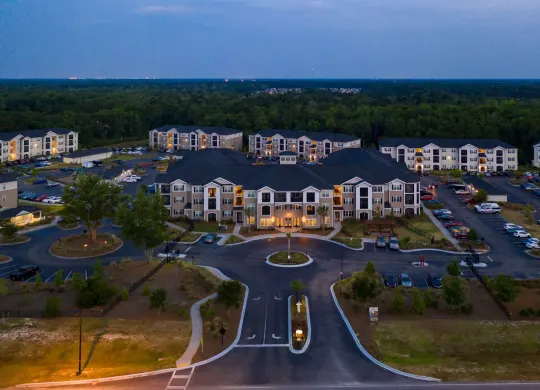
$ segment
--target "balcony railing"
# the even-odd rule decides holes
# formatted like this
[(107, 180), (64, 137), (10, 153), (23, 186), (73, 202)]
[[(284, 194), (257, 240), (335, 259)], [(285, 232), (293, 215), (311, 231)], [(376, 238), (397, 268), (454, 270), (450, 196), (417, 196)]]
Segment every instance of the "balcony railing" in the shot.
[(333, 205), (336, 206), (341, 206), (343, 205), (342, 200), (342, 198), (340, 197), (334, 197), (333, 200)]
[(160, 188), (160, 192), (163, 194), (170, 194), (171, 192), (171, 190), (170, 185), (161, 185)]
[(244, 198), (242, 197), (236, 197), (234, 201), (234, 207), (243, 207), (244, 205)]

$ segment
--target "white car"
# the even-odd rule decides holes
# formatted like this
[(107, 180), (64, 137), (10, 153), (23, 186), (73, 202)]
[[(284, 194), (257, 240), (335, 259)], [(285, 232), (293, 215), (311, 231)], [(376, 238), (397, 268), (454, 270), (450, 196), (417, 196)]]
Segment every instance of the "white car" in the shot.
[(143, 152), (139, 150), (134, 150), (136, 151), (132, 151), (131, 154), (134, 155), (142, 155), (143, 153)]
[(135, 175), (130, 175), (132, 176), (128, 176), (128, 178), (135, 179), (137, 181), (142, 180), (142, 177)]
[(507, 230), (515, 228), (519, 229), (523, 229), (523, 227), (522, 226), (511, 223), (507, 223), (504, 225), (504, 229)]
[(166, 153), (173, 153), (173, 150), (172, 149), (168, 149), (167, 148)]
[(43, 200), (42, 203), (46, 203), (57, 204), (62, 202), (62, 201), (61, 197), (53, 196), (52, 196)]
[(45, 166), (49, 166), (53, 164), (47, 161), (44, 161), (40, 163), (42, 164), (40, 165)]
[(463, 189), (459, 189), (454, 192), (457, 195), (467, 195), (471, 193), (467, 190)]
[(134, 178), (130, 177), (126, 177), (123, 181), (125, 183), (135, 183), (138, 181)]
[(526, 242), (526, 247), (529, 249), (540, 249), (540, 244), (537, 239), (533, 239), (537, 241), (533, 241), (529, 240)]
[(519, 238), (529, 238), (532, 236), (527, 231), (523, 230), (518, 230), (514, 232), (514, 237)]

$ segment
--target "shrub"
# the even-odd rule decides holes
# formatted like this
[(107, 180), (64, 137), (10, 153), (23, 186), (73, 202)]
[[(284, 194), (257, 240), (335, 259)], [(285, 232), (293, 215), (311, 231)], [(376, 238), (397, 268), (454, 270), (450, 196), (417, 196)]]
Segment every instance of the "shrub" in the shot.
[(392, 309), (396, 311), (397, 312), (401, 312), (403, 309), (405, 305), (404, 297), (403, 296), (400, 288), (398, 287), (394, 289), (394, 291), (392, 305)]
[(521, 311), (520, 309), (519, 315), (522, 317), (529, 317), (530, 315), (528, 310), (526, 309), (522, 309)]
[(59, 316), (62, 299), (59, 297), (48, 297), (46, 301), (45, 307), (43, 312), (43, 316), (47, 318), (50, 318)]
[(142, 294), (144, 296), (150, 296), (151, 292), (151, 291), (147, 283), (144, 283)]
[(114, 289), (106, 283), (105, 279), (92, 277), (83, 282), (77, 293), (76, 301), (78, 306), (84, 308), (90, 308), (94, 306), (106, 304), (114, 294)]
[(457, 277), (458, 276), (462, 273), (461, 272), (457, 259), (453, 258), (452, 257), (452, 261), (447, 265), (447, 273), (451, 276)]
[(475, 230), (473, 229), (471, 229), (468, 233), (467, 235), (467, 239), (473, 241), (474, 241), (478, 240), (478, 236)]
[(216, 313), (215, 308), (213, 302), (209, 300), (202, 305), (201, 304), (200, 311), (201, 316), (206, 322), (206, 320), (210, 320), (214, 317)]
[(466, 315), (471, 315), (473, 312), (473, 305), (470, 303), (468, 303), (461, 306), (461, 312)]
[(39, 272), (38, 274), (36, 274), (35, 282), (35, 286), (37, 289), (41, 288), (43, 283), (42, 284), (42, 280)]
[(424, 300), (423, 300), (419, 290), (415, 288), (413, 292), (413, 299), (412, 310), (415, 314), (420, 315), (424, 314), (426, 306)]
[(176, 310), (177, 315), (178, 315), (184, 319), (186, 319), (186, 320), (190, 318), (190, 314), (188, 310), (186, 308), (182, 307), (181, 307)]
[(217, 289), (217, 302), (224, 303), (228, 310), (232, 307), (239, 307), (241, 303), (242, 293), (242, 285), (239, 281), (235, 280), (231, 280), (229, 281), (225, 281), (220, 284)]
[(60, 269), (59, 269), (56, 274), (54, 283), (56, 287), (59, 287), (64, 284), (63, 271)]
[(488, 287), (492, 290), (497, 298), (498, 299), (503, 302), (513, 302), (517, 296), (519, 292), (519, 288), (515, 280), (512, 276), (501, 273), (495, 277), (487, 280)]
[(9, 222), (3, 224), (1, 232), (2, 232), (2, 236), (5, 238), (10, 239), (14, 238), (17, 233), (17, 227), (13, 224)]
[(167, 290), (160, 288), (158, 288), (151, 293), (150, 298), (150, 307), (153, 308), (163, 309), (165, 307), (165, 303), (167, 298)]
[(8, 291), (9, 291), (6, 279), (0, 278), (0, 296), (2, 296), (7, 295)]
[(77, 292), (82, 288), (83, 283), (81, 274), (77, 272), (74, 272), (72, 275), (72, 282), (73, 290)]
[(121, 300), (124, 301), (128, 301), (129, 299), (129, 290), (128, 292), (127, 288), (123, 288), (121, 292)]

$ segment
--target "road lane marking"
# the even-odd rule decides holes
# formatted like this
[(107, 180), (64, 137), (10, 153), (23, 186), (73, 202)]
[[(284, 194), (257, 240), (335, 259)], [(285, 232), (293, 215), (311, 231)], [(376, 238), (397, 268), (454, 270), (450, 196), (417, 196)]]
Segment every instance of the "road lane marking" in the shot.
[(0, 274), (0, 276), (6, 275), (9, 274), (16, 269), (18, 268), (15, 266), (14, 267), (10, 269), (11, 270), (2, 274)]
[(266, 303), (265, 318), (264, 329), (263, 340), (263, 344), (265, 344), (266, 331), (267, 325), (268, 306), (268, 294), (267, 297)]
[(64, 282), (66, 282), (70, 277), (72, 273), (72, 272), (71, 270), (65, 279)]
[(237, 348), (262, 348), (269, 347), (267, 348), (274, 347), (289, 347), (289, 344), (238, 344), (234, 347)]
[(261, 300), (259, 299), (261, 298), (259, 295), (258, 297), (251, 299), (255, 301)]
[(186, 253), (193, 247), (189, 247), (185, 250), (185, 254)]
[(255, 338), (256, 336), (256, 334), (254, 334), (251, 336), (246, 338), (247, 340), (251, 340)]
[(274, 299), (277, 300), (282, 300), (282, 298), (280, 298), (274, 294)]
[(53, 277), (58, 273), (56, 272), (54, 273), (53, 273), (50, 277), (45, 280), (45, 284), (46, 283)]
[(28, 282), (35, 278), (36, 278), (37, 275), (40, 275), (44, 273), (44, 271), (41, 271), (41, 272), (37, 274), (26, 280), (24, 281), (27, 282)]
[(274, 339), (281, 339), (281, 336), (276, 336), (273, 332), (272, 337)]
[(488, 259), (492, 262), (493, 262), (492, 258), (489, 256), (487, 256)]

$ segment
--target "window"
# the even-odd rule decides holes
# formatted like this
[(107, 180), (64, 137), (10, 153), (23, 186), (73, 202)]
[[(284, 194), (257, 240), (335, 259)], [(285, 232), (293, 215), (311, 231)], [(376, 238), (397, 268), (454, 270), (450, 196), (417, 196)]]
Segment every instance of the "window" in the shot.
[(277, 210), (285, 210), (287, 209), (287, 205), (276, 205), (275, 208)]
[(265, 205), (267, 206), (262, 206), (261, 211), (262, 215), (265, 216), (269, 216), (270, 214), (270, 206)]
[(278, 192), (274, 194), (274, 196), (275, 202), (286, 202), (286, 192)]
[(321, 191), (320, 197), (323, 198), (330, 198), (332, 195), (332, 191), (330, 190), (325, 190)]
[(308, 205), (306, 208), (306, 214), (309, 215), (315, 215), (315, 206), (311, 205)]
[(316, 202), (315, 201), (315, 193), (313, 192), (310, 192), (306, 193), (306, 201), (310, 203)]
[(354, 203), (353, 200), (353, 198), (345, 198), (343, 199), (344, 203), (345, 204), (346, 204), (350, 205)]
[(173, 202), (176, 203), (183, 203), (184, 201), (184, 197), (174, 197), (174, 198)]
[(223, 204), (225, 205), (229, 205), (233, 204), (233, 199), (231, 198), (224, 198), (222, 201)]
[(394, 208), (392, 209), (394, 214), (395, 215), (401, 215), (401, 208)]
[(248, 198), (256, 198), (256, 191), (252, 190), (248, 190), (250, 191), (245, 191), (247, 199)]
[(391, 202), (393, 203), (397, 202), (401, 202), (402, 201), (402, 197), (400, 196), (392, 196), (391, 198)]
[(383, 186), (373, 186), (372, 188), (372, 192), (377, 193), (382, 193), (383, 191)]
[(411, 193), (415, 192), (414, 187), (416, 186), (413, 184), (406, 184), (405, 187), (405, 192), (407, 193)]
[(369, 189), (367, 188), (360, 188), (360, 196), (363, 197), (367, 197), (369, 194)]
[(174, 184), (176, 185), (173, 185), (173, 192), (180, 192), (185, 190), (185, 187), (182, 183), (182, 185), (178, 184)]
[(261, 194), (261, 196), (262, 202), (268, 203), (272, 200), (269, 199), (271, 199), (270, 194), (269, 192), (265, 192)]
[(232, 193), (233, 191), (233, 187), (231, 186), (225, 186), (222, 188), (222, 192), (225, 193)]
[(2, 201), (5, 202), (7, 198), (6, 199), (6, 195), (3, 195), (2, 197)]
[(231, 218), (232, 216), (232, 211), (230, 210), (226, 210), (228, 211), (223, 211), (223, 217), (226, 218)]
[(272, 220), (269, 218), (261, 218), (260, 221), (260, 225), (263, 226), (270, 227), (268, 226), (273, 226)]
[(256, 206), (255, 204), (251, 203), (249, 204), (247, 204), (247, 208), (254, 210)]
[(217, 191), (217, 189), (215, 188), (208, 188), (208, 197), (212, 198), (216, 197)]
[(293, 210), (301, 210), (302, 206), (300, 205), (290, 205), (290, 209)]
[(369, 207), (369, 205), (368, 198), (360, 198), (360, 203), (359, 208), (362, 209), (368, 209)]
[(317, 220), (314, 218), (307, 218), (305, 221), (304, 225), (313, 227), (317, 225)]
[(198, 210), (193, 212), (195, 213), (194, 214), (195, 218), (201, 218), (203, 215), (203, 211)]
[(201, 186), (193, 186), (193, 192), (196, 193), (202, 193), (203, 191), (203, 187)]
[(345, 210), (344, 213), (344, 217), (353, 217), (353, 215), (354, 211), (352, 210)]
[(402, 185), (400, 184), (392, 184), (391, 186), (391, 190), (394, 191), (401, 191), (402, 189)]
[(204, 200), (201, 198), (194, 198), (193, 200), (193, 204), (196, 205), (200, 205), (204, 204)]
[(343, 192), (346, 193), (353, 193), (354, 191), (354, 186), (350, 185), (344, 185), (343, 188)]
[(373, 198), (373, 204), (381, 204), (383, 203), (383, 199), (381, 198)]

